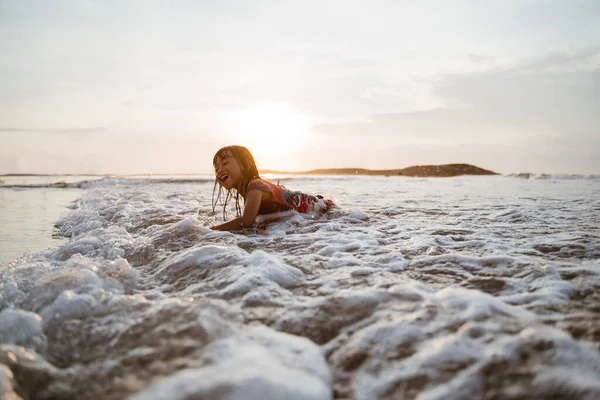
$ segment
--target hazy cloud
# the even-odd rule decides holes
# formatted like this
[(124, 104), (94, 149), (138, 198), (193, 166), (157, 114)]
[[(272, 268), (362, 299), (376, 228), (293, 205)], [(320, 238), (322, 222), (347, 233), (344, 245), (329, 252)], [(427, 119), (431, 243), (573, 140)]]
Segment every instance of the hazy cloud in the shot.
[(561, 53), (522, 62), (511, 68), (496, 69), (479, 73), (446, 75), (434, 86), (433, 92), (449, 107), (462, 107), (484, 113), (495, 123), (507, 125), (516, 125), (533, 130), (542, 130), (549, 135), (568, 130), (574, 133), (598, 134), (600, 119), (600, 99), (597, 95), (600, 91), (600, 68), (596, 65), (590, 68), (589, 61), (600, 56), (600, 52), (597, 48), (592, 50), (588, 49), (570, 54)]
[[(499, 143), (514, 134), (541, 137), (550, 137), (554, 135), (567, 133), (600, 137), (600, 97), (600, 68), (591, 69), (583, 68), (588, 60), (599, 55), (598, 51), (585, 50), (571, 55), (563, 54), (554, 54), (538, 59), (524, 61), (510, 68), (489, 70), (477, 73), (445, 75), (434, 84), (432, 91), (446, 107), (426, 111), (374, 114), (364, 121), (336, 124), (322, 124), (315, 126), (315, 130), (323, 133), (337, 135), (396, 136), (402, 138), (419, 137), (433, 139), (465, 140), (469, 138), (473, 141), (492, 135)], [(570, 71), (556, 71), (552, 68), (566, 65), (574, 66)]]
[(495, 58), (493, 57), (485, 56), (477, 54), (469, 54), (468, 56), (469, 60), (473, 62), (473, 63), (482, 64), (489, 64), (494, 62)]
[(18, 128), (2, 127), (0, 129), (0, 133), (46, 133), (66, 135), (84, 135), (103, 132), (108, 129), (105, 127), (78, 128), (64, 129), (60, 129), (46, 128), (42, 129), (30, 128)]
[(599, 48), (587, 48), (571, 53), (554, 53), (521, 61), (509, 67), (493, 68), (479, 72), (442, 75), (432, 86), (432, 92), (444, 107), (422, 111), (373, 114), (359, 121), (338, 123), (318, 124), (313, 128), (318, 132), (339, 137), (354, 137), (372, 141), (378, 138), (387, 142), (389, 146), (398, 145), (397, 154), (402, 154), (404, 149), (411, 148), (404, 158), (419, 158), (437, 162), (469, 161), (506, 171), (524, 169), (515, 165), (525, 164), (525, 159), (531, 170), (555, 172), (571, 170), (592, 172), (600, 170), (600, 70), (594, 62), (600, 54)]

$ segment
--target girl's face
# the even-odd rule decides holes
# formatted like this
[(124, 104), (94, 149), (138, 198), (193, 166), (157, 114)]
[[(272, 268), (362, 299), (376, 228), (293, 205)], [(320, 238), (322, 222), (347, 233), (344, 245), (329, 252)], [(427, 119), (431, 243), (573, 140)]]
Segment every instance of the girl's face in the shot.
[(243, 180), (242, 167), (239, 161), (230, 154), (226, 154), (224, 158), (217, 158), (215, 165), (214, 164), (217, 182), (222, 186), (228, 190), (234, 188), (239, 191)]

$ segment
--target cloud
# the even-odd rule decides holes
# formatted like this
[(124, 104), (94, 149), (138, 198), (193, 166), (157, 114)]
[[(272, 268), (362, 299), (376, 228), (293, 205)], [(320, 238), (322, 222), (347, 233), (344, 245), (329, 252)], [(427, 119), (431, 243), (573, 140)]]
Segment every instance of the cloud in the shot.
[(36, 128), (22, 128), (2, 127), (0, 129), (0, 133), (46, 133), (66, 135), (84, 135), (102, 132), (107, 130), (107, 127), (101, 127), (79, 128), (62, 129), (58, 128), (46, 128), (42, 129)]
[(374, 114), (362, 121), (331, 124), (321, 124), (314, 127), (315, 131), (332, 135), (371, 136), (376, 135), (408, 139), (418, 137), (436, 140), (468, 140), (480, 143), (482, 138), (495, 139), (500, 142), (511, 136), (548, 137), (567, 135), (599, 136), (600, 116), (600, 100), (597, 95), (600, 91), (600, 67), (590, 68), (590, 62), (600, 54), (599, 49), (586, 49), (572, 54), (560, 53), (551, 54), (544, 57), (523, 61), (510, 68), (501, 69), (497, 68), (475, 73), (444, 75), (433, 85), (432, 92), (445, 107), (426, 111)]
[(471, 74), (444, 76), (435, 86), (433, 91), (448, 107), (465, 108), (480, 112), (496, 124), (507, 125), (517, 125), (535, 131), (545, 131), (548, 135), (574, 133), (596, 133), (600, 122), (600, 100), (597, 95), (600, 90), (600, 67), (592, 60), (600, 60), (600, 51), (597, 47), (572, 53), (555, 53), (521, 62), (511, 68), (497, 69)]
[(490, 64), (494, 62), (495, 61), (495, 57), (491, 57), (478, 54), (469, 54), (468, 57), (471, 62), (478, 64)]
[(510, 172), (525, 170), (540, 172), (567, 172), (597, 173), (600, 169), (600, 104), (600, 68), (597, 62), (600, 52), (598, 48), (589, 48), (570, 53), (554, 53), (521, 61), (512, 66), (503, 68), (496, 67), (478, 72), (442, 75), (432, 85), (431, 92), (443, 106), (423, 111), (370, 114), (359, 121), (320, 124), (313, 127), (314, 131), (333, 137), (343, 137), (347, 140), (369, 139), (369, 143), (383, 142), (404, 160), (412, 160), (417, 163), (466, 162), (479, 163), (490, 168)]
[(568, 52), (555, 52), (536, 57), (532, 57), (507, 70), (506, 73), (539, 73), (555, 71), (562, 69), (568, 71), (575, 71), (585, 69), (596, 69), (600, 64), (600, 46), (590, 46), (576, 51)]

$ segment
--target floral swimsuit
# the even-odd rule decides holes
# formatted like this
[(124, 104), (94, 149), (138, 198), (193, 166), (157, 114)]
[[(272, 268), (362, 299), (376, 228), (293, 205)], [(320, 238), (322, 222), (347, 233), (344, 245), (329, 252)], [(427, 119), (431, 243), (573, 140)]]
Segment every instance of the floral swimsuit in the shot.
[(322, 197), (309, 195), (298, 191), (292, 191), (280, 185), (277, 185), (263, 179), (253, 179), (248, 185), (247, 191), (258, 190), (272, 194), (272, 199), (262, 201), (258, 213), (260, 215), (290, 210), (295, 210), (300, 213), (306, 213), (315, 210), (315, 206)]

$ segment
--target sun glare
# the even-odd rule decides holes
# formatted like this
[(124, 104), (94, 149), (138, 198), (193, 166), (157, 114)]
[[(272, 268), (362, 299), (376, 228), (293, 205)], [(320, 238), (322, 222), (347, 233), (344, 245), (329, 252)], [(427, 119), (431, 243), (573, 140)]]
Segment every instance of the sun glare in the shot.
[(312, 135), (310, 131), (311, 121), (307, 116), (283, 103), (260, 103), (248, 108), (228, 112), (225, 117), (225, 127), (233, 143), (243, 145), (249, 148), (257, 160), (257, 162), (261, 161), (259, 166), (264, 165), (268, 168), (279, 168), (276, 164), (281, 165), (281, 161), (293, 153), (309, 141)]

